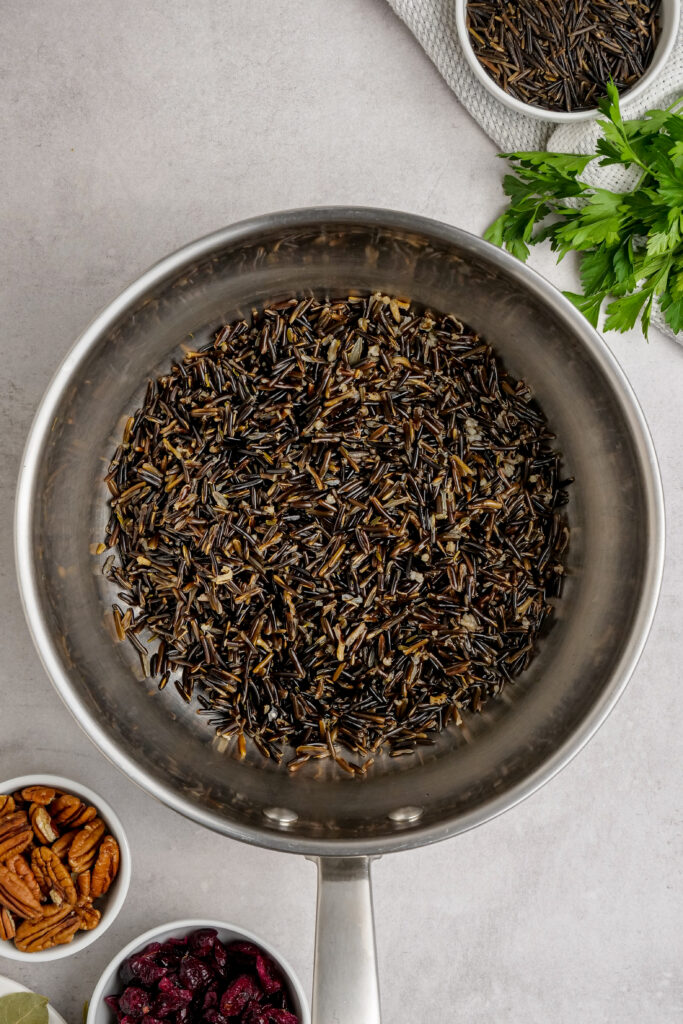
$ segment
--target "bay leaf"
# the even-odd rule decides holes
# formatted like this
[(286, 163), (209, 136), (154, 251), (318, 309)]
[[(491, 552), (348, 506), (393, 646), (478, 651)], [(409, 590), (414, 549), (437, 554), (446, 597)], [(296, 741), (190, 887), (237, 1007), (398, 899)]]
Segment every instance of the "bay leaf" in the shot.
[(7, 995), (0, 997), (0, 1024), (48, 1024), (47, 998), (33, 993), (21, 992)]

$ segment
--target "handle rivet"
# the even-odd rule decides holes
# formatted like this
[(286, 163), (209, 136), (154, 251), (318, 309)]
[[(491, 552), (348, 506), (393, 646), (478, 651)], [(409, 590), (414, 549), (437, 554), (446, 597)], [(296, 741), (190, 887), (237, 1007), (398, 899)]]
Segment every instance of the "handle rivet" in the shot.
[(263, 809), (263, 815), (270, 822), (284, 828), (291, 826), (297, 821), (299, 817), (297, 813), (289, 809), (277, 807)]
[(419, 820), (424, 813), (424, 809), (418, 806), (405, 806), (389, 812), (388, 816), (390, 820), (396, 824), (410, 824)]

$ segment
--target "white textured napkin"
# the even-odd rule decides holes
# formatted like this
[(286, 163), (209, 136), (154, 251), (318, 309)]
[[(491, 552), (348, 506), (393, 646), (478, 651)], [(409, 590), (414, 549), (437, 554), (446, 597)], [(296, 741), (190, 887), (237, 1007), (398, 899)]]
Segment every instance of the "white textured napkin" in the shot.
[[(456, 28), (454, 0), (388, 0), (390, 5), (414, 35), (460, 101), (502, 151), (546, 149), (557, 152), (593, 153), (599, 130), (595, 121), (573, 122), (561, 125), (516, 113), (493, 97), (473, 75), (462, 53)], [(622, 111), (625, 117), (638, 117), (649, 109), (668, 106), (683, 94), (683, 18), (675, 45), (666, 67), (651, 87), (633, 102), (622, 101)], [(598, 168), (591, 163), (591, 181), (614, 190), (628, 187), (628, 174), (618, 167)], [(653, 323), (674, 337), (658, 310), (653, 316)], [(680, 334), (676, 340), (683, 341)]]

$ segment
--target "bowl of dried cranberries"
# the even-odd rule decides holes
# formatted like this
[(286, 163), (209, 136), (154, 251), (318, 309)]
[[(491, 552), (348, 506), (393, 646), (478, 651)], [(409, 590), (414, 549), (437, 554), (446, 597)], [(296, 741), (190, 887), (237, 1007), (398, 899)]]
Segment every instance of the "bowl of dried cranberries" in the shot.
[(180, 920), (154, 928), (135, 939), (119, 952), (103, 972), (90, 1001), (86, 1024), (186, 1024), (310, 1024), (310, 1015), (304, 991), (291, 966), (271, 946), (252, 934), (227, 923), (201, 920)]
[(84, 785), (59, 776), (41, 773), (0, 781), (0, 956), (30, 962), (56, 960), (80, 951), (100, 937), (113, 922), (125, 901), (131, 874), (130, 849), (121, 821), (105, 800)]

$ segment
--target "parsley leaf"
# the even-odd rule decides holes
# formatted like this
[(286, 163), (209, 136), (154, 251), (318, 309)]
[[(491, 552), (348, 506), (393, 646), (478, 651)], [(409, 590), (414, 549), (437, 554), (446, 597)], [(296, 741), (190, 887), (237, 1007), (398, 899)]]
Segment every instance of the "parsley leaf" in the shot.
[[(664, 110), (650, 110), (642, 119), (622, 120), (618, 91), (611, 81), (599, 108), (604, 117), (598, 123), (602, 132), (594, 154), (583, 155), (537, 151), (503, 154), (514, 172), (504, 176), (503, 189), (510, 203), (483, 235), (487, 240), (526, 261), (531, 247), (548, 240), (559, 261), (570, 251), (579, 252), (582, 293), (564, 293), (596, 327), (602, 308), (606, 305), (605, 330), (626, 331), (639, 321), (647, 337), (653, 305), (658, 302), (669, 326), (676, 334), (683, 329), (683, 111), (683, 99)], [(630, 191), (614, 192), (588, 184), (580, 177), (594, 158), (602, 165), (615, 164), (634, 168), (635, 185)]]

